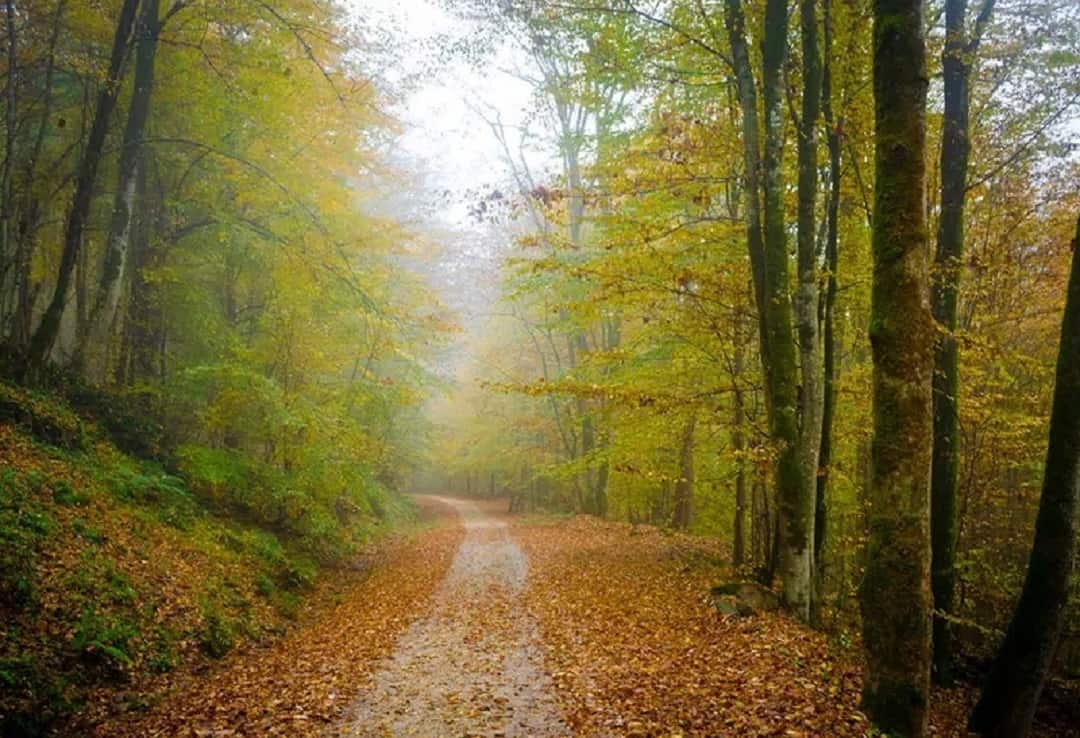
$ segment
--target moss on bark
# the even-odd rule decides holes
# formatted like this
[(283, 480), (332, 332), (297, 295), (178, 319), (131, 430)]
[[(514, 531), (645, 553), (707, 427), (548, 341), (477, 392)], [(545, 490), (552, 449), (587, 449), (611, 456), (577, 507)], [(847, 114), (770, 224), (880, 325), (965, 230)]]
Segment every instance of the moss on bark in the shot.
[(926, 734), (929, 693), (931, 626), (929, 493), (932, 431), (931, 383), (935, 329), (929, 306), (928, 242), (925, 201), (926, 105), (927, 84), (922, 0), (874, 0), (874, 81), (876, 136), (876, 174), (873, 237), (874, 271), (870, 333), (874, 364), (873, 390), (874, 418), (867, 569), (859, 592), (867, 663), (863, 695), (865, 708), (874, 725), (886, 734), (918, 738)]

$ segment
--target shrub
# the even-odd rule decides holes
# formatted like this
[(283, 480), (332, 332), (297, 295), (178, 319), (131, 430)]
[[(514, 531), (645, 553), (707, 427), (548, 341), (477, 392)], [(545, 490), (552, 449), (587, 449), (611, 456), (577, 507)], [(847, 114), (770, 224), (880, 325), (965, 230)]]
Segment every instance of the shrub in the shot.
[(214, 606), (205, 606), (203, 612), (203, 622), (201, 631), (199, 635), (199, 645), (206, 654), (214, 658), (222, 658), (235, 646), (235, 627)]
[(273, 595), (277, 588), (273, 580), (269, 576), (262, 574), (257, 577), (255, 584), (255, 588), (258, 594), (267, 599)]
[(198, 502), (180, 478), (151, 469), (143, 470), (134, 470), (121, 466), (111, 472), (107, 481), (114, 495), (120, 499), (150, 507), (163, 522), (181, 530), (190, 530), (196, 519), (203, 513)]
[(132, 642), (139, 633), (136, 626), (113, 614), (100, 612), (96, 608), (88, 606), (83, 609), (71, 643), (72, 649), (84, 659), (103, 664), (118, 672), (132, 664), (131, 650)]
[(180, 659), (177, 649), (178, 638), (172, 630), (160, 626), (156, 631), (146, 661), (148, 668), (154, 673), (160, 674), (169, 672), (176, 668), (179, 663)]
[(157, 459), (161, 457), (163, 446), (163, 426), (159, 420), (160, 410), (158, 399), (152, 392), (127, 390), (117, 391), (90, 385), (74, 377), (62, 384), (66, 398), (73, 408), (82, 415), (91, 417), (101, 426), (118, 448), (135, 456), (148, 459)]
[(75, 533), (91, 543), (99, 545), (105, 541), (105, 537), (101, 530), (88, 523), (85, 518), (80, 517), (73, 520), (72, 524), (72, 528)]
[(274, 606), (282, 616), (290, 620), (296, 620), (299, 614), (301, 602), (301, 598), (291, 592), (279, 590), (272, 596), (271, 601)]
[(76, 492), (73, 488), (70, 483), (65, 480), (56, 480), (51, 484), (53, 499), (55, 503), (62, 506), (80, 506), (84, 505), (88, 502), (89, 498), (85, 493)]
[(53, 398), (4, 382), (0, 382), (0, 421), (7, 421), (22, 428), (39, 440), (49, 444), (71, 450), (84, 449), (87, 441), (85, 430), (78, 416)]
[(318, 564), (311, 559), (303, 556), (298, 556), (287, 560), (282, 576), (282, 584), (286, 589), (295, 590), (310, 589), (318, 572)]

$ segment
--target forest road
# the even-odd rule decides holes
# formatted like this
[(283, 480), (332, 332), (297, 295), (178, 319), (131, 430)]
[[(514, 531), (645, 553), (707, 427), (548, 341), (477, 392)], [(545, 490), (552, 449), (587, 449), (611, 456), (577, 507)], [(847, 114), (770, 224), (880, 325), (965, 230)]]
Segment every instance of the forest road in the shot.
[(550, 677), (544, 669), (538, 629), (520, 598), (528, 573), (528, 558), (511, 538), (506, 523), (484, 512), (473, 502), (451, 498), (435, 498), (456, 510), (467, 533), (445, 578), (433, 596), (430, 613), (410, 626), (400, 637), (391, 656), (377, 668), (346, 717), (329, 735), (354, 738), (469, 736), (552, 738), (571, 734), (562, 719)]

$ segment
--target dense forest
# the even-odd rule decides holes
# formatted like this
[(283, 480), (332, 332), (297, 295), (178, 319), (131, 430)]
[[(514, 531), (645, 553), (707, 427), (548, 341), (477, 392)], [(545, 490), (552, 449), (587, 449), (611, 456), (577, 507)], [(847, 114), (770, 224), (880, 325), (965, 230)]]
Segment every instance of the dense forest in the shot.
[(0, 196), (0, 727), (5, 735), (887, 735), (1080, 736), (1080, 607), (1075, 598), (1080, 438), (1080, 5), (1068, 0), (5, 0)]

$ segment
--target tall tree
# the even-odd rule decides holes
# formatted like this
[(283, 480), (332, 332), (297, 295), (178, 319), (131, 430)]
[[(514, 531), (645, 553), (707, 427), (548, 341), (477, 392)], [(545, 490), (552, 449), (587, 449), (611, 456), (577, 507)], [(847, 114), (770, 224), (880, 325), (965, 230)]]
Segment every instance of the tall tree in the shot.
[(72, 278), (81, 248), (109, 124), (116, 104), (125, 61), (127, 57), (140, 0), (124, 0), (118, 18), (106, 78), (98, 94), (92, 123), (75, 178), (75, 192), (66, 223), (62, 253), (53, 294), (37, 329), (32, 336), (25, 361), (26, 368), (34, 369), (46, 361), (58, 336)]
[(869, 534), (866, 568), (860, 594), (866, 661), (863, 704), (872, 722), (884, 733), (920, 738), (927, 730), (931, 647), (930, 542), (929, 499), (932, 428), (931, 382), (935, 328), (929, 308), (928, 240), (926, 230), (926, 106), (927, 84), (923, 0), (874, 0), (873, 81), (875, 108), (875, 195), (872, 240), (874, 265), (869, 333), (873, 359), (873, 458), (868, 517)]
[(821, 91), (822, 97), (821, 113), (827, 130), (826, 140), (829, 160), (828, 175), (829, 190), (826, 202), (825, 227), (825, 291), (821, 306), (823, 371), (821, 429), (815, 499), (814, 548), (814, 576), (815, 602), (819, 607), (824, 587), (826, 568), (825, 548), (827, 539), (828, 507), (827, 497), (833, 448), (833, 430), (836, 403), (837, 355), (835, 320), (838, 279), (839, 206), (841, 189), (841, 136), (842, 122), (835, 117), (833, 110), (833, 70), (832, 55), (833, 21), (831, 0), (823, 0), (823, 55)]
[[(760, 161), (756, 153), (759, 139), (756, 106), (757, 95), (748, 52), (743, 9), (740, 0), (726, 0), (725, 15), (741, 108), (746, 184), (748, 246), (754, 279), (771, 439), (777, 452), (776, 483), (780, 529), (778, 563), (785, 605), (801, 619), (809, 619), (811, 591), (814, 477), (807, 478), (803, 471), (799, 428), (798, 371), (793, 327), (783, 195), (783, 165), (785, 85), (783, 70), (787, 56), (787, 12), (785, 0), (770, 0), (766, 2), (762, 51), (763, 151)], [(751, 186), (760, 177), (762, 207), (757, 221), (758, 194)]]
[(964, 214), (968, 182), (970, 79), (973, 58), (994, 5), (994, 0), (984, 0), (970, 41), (966, 26), (967, 0), (945, 0), (946, 38), (942, 57), (944, 84), (944, 109), (940, 166), (940, 218), (938, 224), (932, 304), (933, 314), (941, 329), (935, 353), (935, 367), (933, 383), (934, 429), (931, 493), (932, 515), (932, 581), (935, 611), (945, 615), (934, 618), (934, 676), (940, 683), (951, 682), (952, 636), (949, 617), (954, 609), (957, 516), (958, 440), (958, 392), (957, 307), (964, 239)]
[(5, 152), (2, 167), (0, 171), (0, 286), (4, 283), (7, 273), (12, 240), (12, 227), (14, 212), (12, 185), (12, 175), (15, 159), (16, 117), (16, 85), (18, 77), (17, 62), (17, 35), (15, 26), (16, 10), (13, 0), (5, 0), (5, 28), (7, 59), (5, 90)]
[(785, 221), (783, 167), (785, 83), (783, 70), (787, 59), (787, 3), (783, 0), (767, 0), (765, 10), (762, 65), (764, 128), (763, 178), (766, 325), (768, 342), (764, 349), (769, 355), (770, 432), (778, 453), (776, 473), (779, 516), (779, 566), (784, 604), (801, 619), (808, 620), (811, 594), (813, 519), (812, 479), (806, 478), (800, 452), (798, 373), (789, 282), (789, 262)]
[[(122, 278), (129, 255), (137, 205), (137, 183), (143, 155), (143, 140), (149, 116), (154, 83), (155, 64), (160, 30), (158, 1), (148, 0), (142, 3), (134, 34), (136, 42), (134, 84), (120, 151), (117, 178), (117, 183), (105, 247), (105, 254), (98, 285), (88, 316), (88, 329), (77, 338), (77, 363), (80, 363), (87, 346), (101, 340), (106, 329), (111, 326), (120, 298)], [(183, 5), (177, 2), (170, 15)]]
[(11, 308), (10, 329), (7, 340), (17, 353), (22, 353), (28, 346), (32, 329), (33, 306), (36, 290), (32, 288), (31, 265), (34, 240), (44, 218), (44, 209), (40, 200), (35, 194), (35, 181), (47, 134), (50, 129), (54, 98), (53, 89), (57, 71), (56, 56), (66, 9), (66, 0), (58, 0), (54, 12), (46, 55), (44, 81), (42, 93), (42, 109), (38, 120), (37, 129), (24, 167), (21, 203), (17, 206), (20, 212), (20, 224), (16, 234), (13, 273), (11, 281), (13, 304)]
[(1052, 663), (1063, 628), (1076, 555), (1077, 514), (1080, 509), (1080, 221), (1078, 217), (1062, 325), (1044, 476), (1034, 539), (1022, 592), (1004, 639), (968, 726), (988, 738), (1022, 738), (1029, 734), (1038, 700)]
[[(800, 0), (799, 5), (803, 87), (800, 119), (798, 127), (797, 242), (798, 285), (795, 302), (795, 317), (797, 326), (801, 381), (799, 447), (802, 469), (802, 498), (808, 498), (810, 507), (808, 514), (800, 507), (800, 513), (809, 518), (809, 529), (815, 530), (817, 480), (821, 448), (824, 401), (824, 381), (819, 334), (819, 273), (816, 222), (817, 190), (817, 130), (821, 108), (822, 67), (818, 45), (818, 23), (815, 0)], [(812, 534), (806, 545), (812, 571), (816, 534)]]

